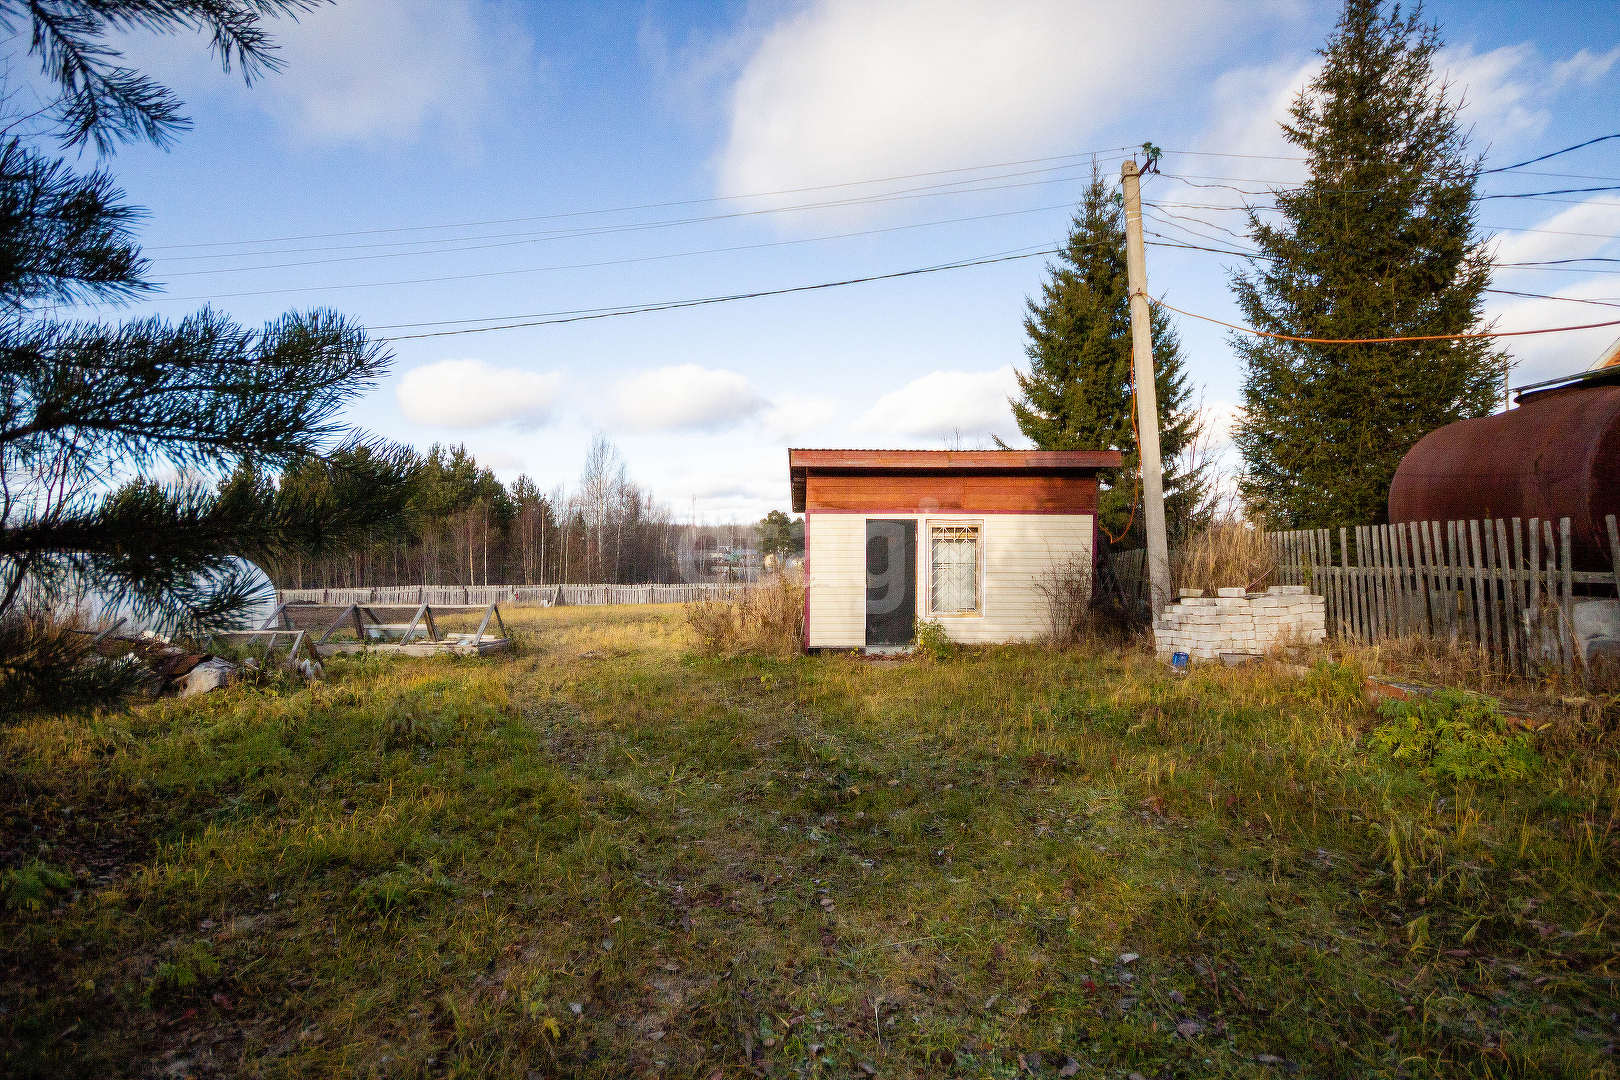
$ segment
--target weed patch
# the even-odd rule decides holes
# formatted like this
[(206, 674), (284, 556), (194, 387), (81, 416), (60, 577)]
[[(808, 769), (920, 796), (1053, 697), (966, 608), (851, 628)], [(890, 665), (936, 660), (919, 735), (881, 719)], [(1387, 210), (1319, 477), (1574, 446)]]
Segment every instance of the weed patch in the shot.
[(892, 1077), (1614, 1076), (1620, 815), (1613, 726), (1552, 698), (1517, 704), (1536, 728), (1534, 775), (1519, 781), (1472, 735), (1439, 749), (1448, 724), (1513, 741), (1520, 733), (1449, 698), (1385, 750), (1370, 751), (1370, 731), (1414, 719), (1373, 709), (1356, 662), (1321, 663), (1300, 679), (1274, 664), (1173, 675), (1143, 653), (1108, 648), (971, 647), (926, 663), (878, 665), (840, 657), (706, 655), (682, 608), (503, 611), (526, 645), (509, 658), (332, 661), (324, 685), (252, 685), (102, 716), (32, 717), (0, 730), (0, 1064), (6, 1077), (200, 1076), (583, 1077), (883, 1076)]
[(1387, 721), (1373, 731), (1368, 740), (1369, 748), (1399, 763), (1417, 768), (1427, 781), (1445, 780), (1453, 783), (1475, 781), (1495, 783), (1530, 780), (1542, 762), (1531, 746), (1531, 735), (1526, 732), (1510, 732), (1500, 714), (1486, 701), (1449, 689), (1428, 698), (1385, 702), (1378, 711)]

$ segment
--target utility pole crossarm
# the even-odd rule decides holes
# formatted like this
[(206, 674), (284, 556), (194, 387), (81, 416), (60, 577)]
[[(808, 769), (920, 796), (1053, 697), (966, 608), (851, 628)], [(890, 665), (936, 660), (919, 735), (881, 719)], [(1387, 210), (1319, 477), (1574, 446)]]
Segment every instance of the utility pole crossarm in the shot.
[(1149, 301), (1147, 292), (1139, 172), (1134, 159), (1127, 159), (1121, 167), (1126, 216), (1127, 272), (1132, 330), (1133, 371), (1136, 390), (1138, 442), (1146, 542), (1146, 557), (1151, 597), (1151, 615), (1155, 620), (1171, 601), (1171, 581), (1164, 511), (1163, 480)]

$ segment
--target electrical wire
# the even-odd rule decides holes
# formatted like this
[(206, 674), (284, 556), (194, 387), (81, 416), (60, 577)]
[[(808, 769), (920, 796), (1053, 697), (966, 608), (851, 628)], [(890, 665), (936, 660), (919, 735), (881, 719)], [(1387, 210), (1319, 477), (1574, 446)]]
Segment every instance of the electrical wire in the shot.
[(533, 321), (513, 322), (492, 326), (381, 337), (374, 340), (391, 341), (443, 337), (593, 320), (636, 314), (718, 304), (764, 297), (800, 293), (1004, 262), (1060, 253), (1062, 249), (1046, 248), (1041, 250), (1014, 254), (1004, 253), (972, 260), (959, 261), (891, 273), (802, 286), (598, 310), (595, 314), (579, 314), (560, 312), (531, 317)]
[(1620, 319), (1597, 323), (1516, 331), (1493, 331), (1440, 335), (1421, 335), (1358, 339), (1326, 339), (1287, 335), (1264, 331), (1185, 311), (1150, 296), (1144, 292), (1138, 292), (1152, 304), (1184, 316), (1209, 322), (1252, 335), (1296, 343), (1324, 345), (1351, 345), (1460, 340), (1528, 336), (1600, 328), (1620, 325)]
[(1570, 297), (1491, 288), (1485, 288), (1484, 292), (1527, 298), (1562, 301), (1609, 307), (1620, 307), (1620, 303), (1608, 300)]
[[(185, 245), (154, 246), (147, 249), (153, 251), (290, 242), (351, 236), (376, 235), (455, 228), (468, 228), (546, 220), (551, 220), (681, 206), (709, 204), (892, 182), (932, 176), (978, 171), (1075, 158), (1091, 158), (1111, 160), (1125, 152), (1135, 153), (1135, 147), (1121, 147), (1101, 150), (910, 174), (773, 191), (578, 211), (557, 214), (456, 223), (448, 223), (266, 238), (253, 240), (223, 241)], [(1067, 165), (1053, 168), (1074, 167)]]
[[(911, 194), (895, 194), (889, 197), (740, 212), (700, 218), (677, 219), (660, 222), (630, 224), (594, 230), (488, 244), (473, 244), (428, 250), (310, 260), (298, 260), (280, 263), (173, 272), (164, 276), (171, 279), (183, 277), (238, 273), (262, 270), (369, 261), (530, 245), (551, 240), (644, 231), (793, 211), (863, 206), (945, 196), (1069, 182), (1082, 178), (1076, 175), (1022, 183), (956, 191), (933, 191)], [(953, 220), (975, 220), (970, 217)]]
[(1483, 171), (1482, 174), (1498, 173), (1517, 169), (1527, 165), (1550, 159), (1597, 143), (1620, 138), (1620, 134), (1612, 134), (1594, 138), (1544, 155), (1511, 165)]

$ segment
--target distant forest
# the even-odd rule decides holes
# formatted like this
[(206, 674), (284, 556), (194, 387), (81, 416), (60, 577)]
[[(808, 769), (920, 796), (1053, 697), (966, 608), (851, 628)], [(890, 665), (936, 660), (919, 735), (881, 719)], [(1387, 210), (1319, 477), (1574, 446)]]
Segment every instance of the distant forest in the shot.
[[(690, 557), (680, 557), (683, 543), (690, 551), (692, 530), (628, 476), (625, 463), (614, 445), (599, 435), (591, 445), (577, 486), (571, 493), (560, 486), (542, 493), (526, 475), (505, 486), (463, 447), (433, 446), (416, 466), (410, 523), (401, 534), (381, 537), (346, 554), (314, 560), (294, 556), (262, 566), (278, 588), (330, 588), (426, 584), (443, 585), (672, 582), (703, 579)], [(225, 482), (314, 486), (327, 483), (328, 466), (316, 458), (289, 468), (275, 481), (239, 473)], [(749, 543), (753, 529), (727, 525), (721, 528)]]

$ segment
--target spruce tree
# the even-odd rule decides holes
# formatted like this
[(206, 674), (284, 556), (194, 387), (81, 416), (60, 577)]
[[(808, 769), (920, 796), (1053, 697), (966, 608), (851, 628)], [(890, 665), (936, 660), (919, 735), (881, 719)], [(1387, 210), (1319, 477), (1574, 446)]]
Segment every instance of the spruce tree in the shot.
[[(1010, 403), (1021, 431), (1041, 450), (1120, 449), (1126, 458), (1123, 467), (1103, 475), (1098, 522), (1118, 548), (1142, 547), (1145, 543), (1136, 472), (1139, 463), (1133, 422), (1131, 318), (1129, 309), (1122, 196), (1094, 169), (1057, 264), (1050, 267), (1040, 301), (1028, 300), (1025, 322), (1029, 371), (1017, 373), (1021, 396)], [(1168, 525), (1178, 537), (1195, 527), (1207, 480), (1205, 466), (1186, 466), (1185, 453), (1199, 436), (1199, 419), (1176, 333), (1163, 313), (1154, 307), (1151, 317)]]
[[(1432, 61), (1441, 44), (1438, 28), (1395, 7), (1386, 14), (1378, 0), (1346, 0), (1336, 28), (1323, 49), (1324, 67), (1294, 102), (1284, 136), (1306, 154), (1311, 178), (1301, 187), (1276, 191), (1277, 223), (1249, 212), (1249, 230), (1259, 253), (1252, 268), (1234, 275), (1236, 298), (1249, 325), (1274, 334), (1335, 339), (1458, 334), (1480, 329), (1482, 291), (1489, 283), (1489, 254), (1476, 233), (1474, 192), (1479, 170), (1458, 120), (1459, 105), (1436, 75)], [(1278, 526), (1305, 528), (1386, 521), (1389, 484), (1403, 455), (1425, 433), (1456, 420), (1490, 412), (1505, 379), (1505, 356), (1484, 339), (1322, 347), (1234, 334), (1245, 369), (1245, 413), (1234, 436), (1248, 467), (1241, 487), (1249, 504)]]

